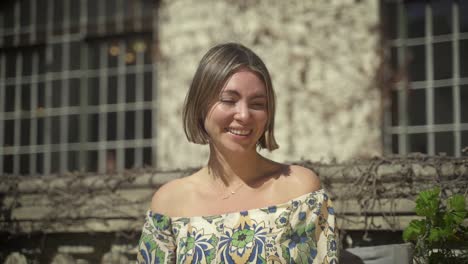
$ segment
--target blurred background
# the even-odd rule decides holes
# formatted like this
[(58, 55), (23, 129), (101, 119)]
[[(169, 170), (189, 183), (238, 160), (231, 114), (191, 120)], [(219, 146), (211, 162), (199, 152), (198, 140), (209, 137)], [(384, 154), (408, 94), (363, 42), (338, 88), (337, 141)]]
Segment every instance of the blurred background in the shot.
[(0, 220), (0, 263), (16, 251), (33, 263), (48, 263), (62, 259), (71, 263), (124, 262), (135, 257), (135, 248), (145, 209), (155, 188), (169, 179), (180, 177), (206, 162), (207, 147), (187, 143), (183, 132), (181, 118), (182, 104), (199, 60), (211, 46), (228, 41), (240, 42), (257, 52), (270, 70), (278, 101), (275, 132), (281, 149), (264, 155), (282, 162), (345, 162), (358, 159), (415, 153), (460, 158), (468, 154), (468, 0), (348, 0), (344, 1), (188, 0), (3, 0), (0, 4), (0, 176), (0, 201), (2, 205)]

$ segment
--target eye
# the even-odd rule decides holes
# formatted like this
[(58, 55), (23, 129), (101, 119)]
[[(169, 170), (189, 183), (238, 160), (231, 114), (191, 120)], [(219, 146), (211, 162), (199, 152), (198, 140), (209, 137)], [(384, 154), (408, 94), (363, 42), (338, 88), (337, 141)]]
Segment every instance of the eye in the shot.
[(220, 101), (221, 103), (231, 105), (231, 104), (235, 104), (235, 100), (232, 98), (221, 98)]
[(255, 109), (261, 110), (266, 108), (266, 104), (263, 102), (255, 102), (251, 104), (251, 106), (254, 110)]

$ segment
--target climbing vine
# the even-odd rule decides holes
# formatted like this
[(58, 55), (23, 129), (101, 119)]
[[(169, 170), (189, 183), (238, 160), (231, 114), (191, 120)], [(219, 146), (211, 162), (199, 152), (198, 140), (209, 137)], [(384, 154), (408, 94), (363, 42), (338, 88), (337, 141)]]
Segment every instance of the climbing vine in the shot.
[[(192, 173), (197, 168), (175, 171), (165, 172), (148, 169), (133, 170), (111, 175), (93, 175), (80, 173), (43, 177), (17, 177), (5, 175), (0, 188), (0, 231), (3, 235), (2, 241), (7, 241), (13, 238), (42, 234), (42, 240), (46, 239), (48, 234), (61, 233), (86, 233), (101, 232), (114, 234), (116, 241), (135, 241), (138, 237), (144, 213), (148, 207), (152, 195), (157, 188), (171, 179), (183, 177)], [(413, 201), (420, 191), (435, 186), (440, 188), (442, 197), (454, 194), (466, 195), (468, 188), (468, 158), (457, 158), (442, 156), (429, 156), (416, 154), (405, 157), (396, 156), (354, 160), (343, 163), (322, 163), (306, 161), (296, 162), (315, 171), (319, 176), (323, 186), (337, 205), (344, 201), (355, 201), (356, 212), (344, 207), (337, 207), (338, 219), (351, 221), (362, 230), (382, 230), (389, 229), (400, 230), (405, 227), (399, 221), (399, 217), (407, 215), (400, 212), (398, 200), (405, 199)], [(36, 245), (39, 249), (33, 254), (43, 254), (43, 242)], [(130, 255), (135, 250), (131, 246), (123, 251)], [(14, 247), (0, 245), (2, 249), (9, 248), (10, 252)], [(17, 245), (16, 251), (21, 251), (22, 245)], [(8, 252), (0, 252), (4, 259)], [(378, 211), (380, 207), (388, 209)], [(384, 221), (377, 222), (378, 217)]]

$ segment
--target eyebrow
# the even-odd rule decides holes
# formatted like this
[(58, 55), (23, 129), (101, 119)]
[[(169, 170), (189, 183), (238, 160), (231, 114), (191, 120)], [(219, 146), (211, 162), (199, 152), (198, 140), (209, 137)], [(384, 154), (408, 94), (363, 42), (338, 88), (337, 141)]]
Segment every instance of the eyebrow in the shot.
[[(237, 91), (233, 90), (226, 90), (222, 92), (221, 95), (225, 94), (225, 93), (229, 95), (234, 95), (238, 97), (240, 97), (240, 95)], [(263, 93), (257, 93), (252, 96), (252, 99), (262, 98), (266, 98), (267, 96)]]

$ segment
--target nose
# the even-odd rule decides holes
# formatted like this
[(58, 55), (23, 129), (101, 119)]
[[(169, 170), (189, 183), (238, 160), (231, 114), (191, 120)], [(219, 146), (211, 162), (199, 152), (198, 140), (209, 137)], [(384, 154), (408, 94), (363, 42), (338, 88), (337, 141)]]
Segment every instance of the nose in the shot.
[(239, 103), (236, 108), (236, 112), (234, 117), (236, 120), (245, 122), (246, 121), (250, 118), (250, 110), (247, 104), (243, 103)]

